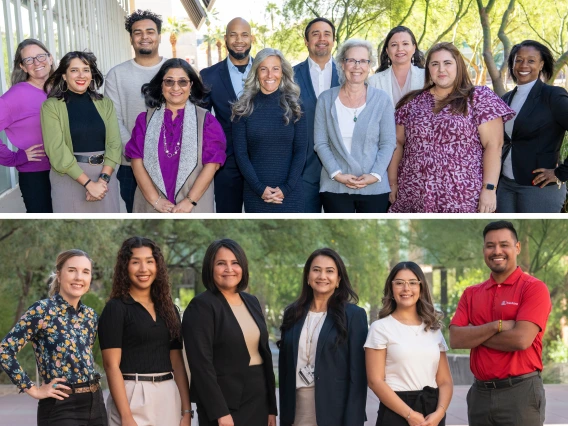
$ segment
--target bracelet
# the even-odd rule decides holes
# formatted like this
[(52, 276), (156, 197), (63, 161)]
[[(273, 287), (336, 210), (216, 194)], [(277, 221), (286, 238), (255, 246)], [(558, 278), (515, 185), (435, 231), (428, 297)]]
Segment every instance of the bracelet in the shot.
[(190, 414), (191, 418), (195, 417), (194, 416), (194, 410), (182, 410), (181, 413), (182, 417), (186, 414)]
[(410, 418), (410, 416), (412, 412), (412, 410), (411, 408), (406, 418), (408, 421)]
[(90, 179), (88, 179), (83, 185), (83, 186), (86, 190), (86, 186), (91, 182), (93, 181)]
[(154, 210), (157, 210), (156, 207), (160, 199), (162, 198), (160, 194), (158, 198), (155, 202), (153, 206)]
[(186, 199), (194, 206), (197, 206), (197, 202), (196, 202), (190, 198), (189, 194), (187, 197), (186, 195)]
[(502, 321), (500, 318), (498, 328), (498, 333), (502, 332)]
[(444, 412), (446, 412), (447, 411), (445, 407), (441, 404), (438, 404), (438, 406), (443, 408)]

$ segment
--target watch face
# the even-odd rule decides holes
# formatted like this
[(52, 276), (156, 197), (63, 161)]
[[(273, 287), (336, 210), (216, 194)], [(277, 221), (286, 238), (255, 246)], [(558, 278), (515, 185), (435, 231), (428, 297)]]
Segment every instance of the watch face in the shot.
[(488, 183), (487, 185), (486, 183), (486, 188), (489, 190), (494, 190), (495, 188), (496, 187), (492, 184)]

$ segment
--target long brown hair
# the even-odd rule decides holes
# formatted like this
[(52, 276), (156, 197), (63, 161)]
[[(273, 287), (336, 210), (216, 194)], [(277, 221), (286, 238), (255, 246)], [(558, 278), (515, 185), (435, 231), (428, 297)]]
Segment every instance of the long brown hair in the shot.
[(55, 270), (50, 277), (49, 285), (49, 289), (48, 293), (50, 297), (60, 292), (60, 286), (61, 284), (57, 274), (60, 273), (64, 265), (70, 258), (77, 257), (85, 257), (89, 260), (92, 266), (92, 260), (87, 253), (81, 250), (77, 249), (72, 249), (59, 253), (56, 259)]
[(22, 52), (25, 47), (32, 45), (36, 45), (47, 53), (52, 59), (52, 63), (50, 67), (49, 75), (53, 74), (55, 70), (55, 62), (49, 51), (45, 45), (40, 41), (32, 38), (28, 38), (19, 43), (15, 53), (14, 60), (14, 65), (11, 76), (11, 85), (13, 86), (21, 82), (27, 81), (29, 77), (28, 73), (23, 70), (20, 65), (22, 64), (23, 57), (22, 56)]
[(443, 100), (436, 103), (433, 112), (437, 114), (448, 105), (451, 105), (451, 111), (455, 114), (460, 114), (466, 116), (468, 111), (468, 103), (473, 102), (474, 86), (468, 73), (466, 65), (460, 52), (452, 43), (442, 42), (433, 46), (428, 52), (425, 69), (425, 86), (421, 89), (409, 93), (402, 98), (396, 106), (397, 110), (421, 94), (435, 87), (430, 74), (429, 66), (433, 54), (442, 50), (449, 52), (453, 57), (456, 63), (457, 70), (452, 92)]
[(155, 242), (147, 238), (136, 236), (125, 240), (119, 250), (113, 276), (112, 291), (111, 289), (110, 299), (121, 298), (128, 296), (131, 284), (128, 271), (129, 262), (132, 256), (132, 250), (136, 248), (149, 247), (152, 251), (152, 255), (156, 263), (157, 269), (156, 278), (151, 285), (150, 295), (155, 306), (156, 312), (164, 321), (173, 340), (181, 337), (181, 327), (179, 315), (171, 297), (171, 290), (166, 263), (160, 248)]
[(383, 306), (379, 312), (379, 318), (384, 318), (391, 314), (396, 310), (397, 304), (393, 297), (392, 282), (400, 270), (408, 270), (412, 272), (420, 282), (420, 295), (416, 305), (417, 312), (419, 316), (425, 324), (425, 330), (439, 330), (442, 326), (443, 313), (436, 310), (433, 304), (428, 284), (425, 276), (420, 266), (413, 262), (408, 261), (406, 262), (401, 262), (394, 266), (386, 280), (382, 302)]

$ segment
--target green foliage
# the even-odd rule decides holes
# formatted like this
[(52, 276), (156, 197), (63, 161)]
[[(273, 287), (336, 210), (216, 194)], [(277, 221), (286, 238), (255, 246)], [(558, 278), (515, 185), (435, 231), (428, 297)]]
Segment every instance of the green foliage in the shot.
[(550, 362), (555, 363), (568, 363), (568, 345), (565, 344), (560, 337), (561, 336), (556, 336), (556, 340), (551, 340), (546, 347), (543, 348), (543, 361), (545, 364)]

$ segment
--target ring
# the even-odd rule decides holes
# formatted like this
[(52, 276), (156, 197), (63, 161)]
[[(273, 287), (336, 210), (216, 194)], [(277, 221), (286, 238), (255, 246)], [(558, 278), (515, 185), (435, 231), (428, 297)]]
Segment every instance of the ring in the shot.
[(55, 389), (57, 388), (57, 383), (55, 383), (51, 386)]

